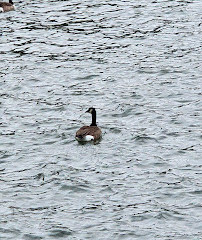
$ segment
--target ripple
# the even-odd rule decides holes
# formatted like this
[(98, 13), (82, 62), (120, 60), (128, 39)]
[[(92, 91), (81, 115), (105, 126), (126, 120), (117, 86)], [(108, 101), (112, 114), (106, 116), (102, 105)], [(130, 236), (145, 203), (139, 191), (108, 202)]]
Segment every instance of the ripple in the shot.
[(67, 236), (72, 235), (72, 233), (73, 232), (69, 231), (58, 229), (59, 230), (54, 230), (50, 231), (50, 234), (48, 234), (52, 237), (61, 238)]
[(42, 236), (38, 236), (33, 234), (24, 234), (23, 239), (32, 240), (39, 240), (44, 238)]

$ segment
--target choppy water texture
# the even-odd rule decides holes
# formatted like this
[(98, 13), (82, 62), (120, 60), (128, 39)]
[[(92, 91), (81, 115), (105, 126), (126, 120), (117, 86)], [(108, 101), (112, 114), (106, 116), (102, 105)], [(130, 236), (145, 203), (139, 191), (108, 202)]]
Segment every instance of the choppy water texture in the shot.
[[(0, 149), (0, 239), (26, 239), (73, 239), (77, 240), (90, 239), (109, 240), (128, 239), (195, 240), (202, 239), (202, 219), (201, 215), (202, 199), (201, 181), (202, 177), (200, 113), (201, 88), (200, 84), (201, 64), (201, 1), (142, 0), (108, 1), (75, 0), (65, 1), (16, 1), (17, 11), (0, 14)], [(90, 123), (91, 118), (89, 114), (80, 115), (92, 106), (97, 107), (98, 125), (103, 129), (103, 140), (98, 144), (79, 145), (74, 138), (75, 132), (80, 126)]]

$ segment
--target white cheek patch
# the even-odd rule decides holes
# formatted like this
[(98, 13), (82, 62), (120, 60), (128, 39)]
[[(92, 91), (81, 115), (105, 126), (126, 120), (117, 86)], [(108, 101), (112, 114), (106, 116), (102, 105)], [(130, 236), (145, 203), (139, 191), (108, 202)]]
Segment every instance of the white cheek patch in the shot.
[(4, 12), (3, 8), (1, 6), (0, 8), (0, 12)]

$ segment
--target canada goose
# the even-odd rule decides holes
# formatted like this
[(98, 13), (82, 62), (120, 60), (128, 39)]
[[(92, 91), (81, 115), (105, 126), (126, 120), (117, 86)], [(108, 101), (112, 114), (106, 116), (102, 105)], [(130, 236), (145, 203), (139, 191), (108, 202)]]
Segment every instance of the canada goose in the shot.
[(13, 1), (11, 0), (9, 0), (9, 3), (5, 2), (0, 2), (0, 12), (6, 12), (10, 11), (15, 10), (15, 6), (14, 8)]
[(92, 122), (90, 126), (84, 126), (79, 129), (76, 133), (76, 137), (75, 135), (76, 140), (81, 142), (90, 141), (96, 141), (100, 139), (102, 134), (102, 133), (99, 127), (97, 127), (96, 122), (96, 112), (95, 108), (92, 107), (85, 111), (92, 114)]

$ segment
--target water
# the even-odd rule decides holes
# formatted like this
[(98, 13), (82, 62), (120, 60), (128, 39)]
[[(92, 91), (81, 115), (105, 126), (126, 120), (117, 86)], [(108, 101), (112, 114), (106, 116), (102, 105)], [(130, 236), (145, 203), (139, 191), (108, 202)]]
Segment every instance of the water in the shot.
[[(168, 240), (172, 239), (193, 240), (202, 239), (201, 208), (202, 197), (201, 182), (201, 105), (200, 101), (201, 95), (200, 77), (201, 73), (201, 26), (200, 17), (201, 1), (148, 1), (144, 0), (136, 1), (86, 1), (73, 0), (67, 1), (16, 1), (17, 11), (0, 14), (0, 47), (0, 187), (0, 239), (27, 239), (73, 239), (77, 240), (90, 239), (109, 240), (113, 239)], [(103, 140), (98, 144), (79, 145), (74, 138), (76, 130), (91, 121), (89, 114), (83, 114), (91, 105), (97, 109), (98, 124), (103, 132)]]

